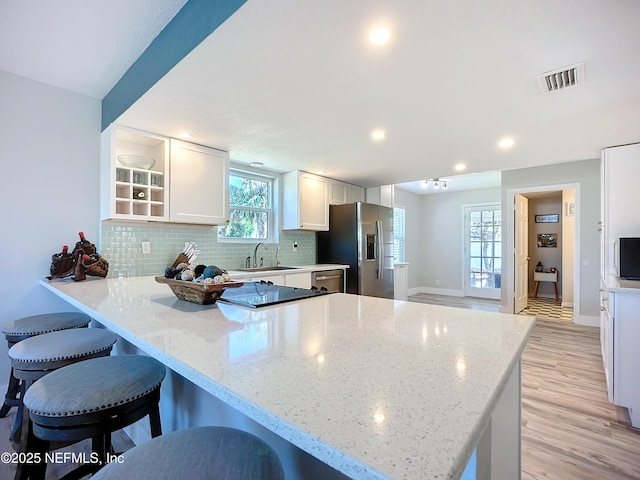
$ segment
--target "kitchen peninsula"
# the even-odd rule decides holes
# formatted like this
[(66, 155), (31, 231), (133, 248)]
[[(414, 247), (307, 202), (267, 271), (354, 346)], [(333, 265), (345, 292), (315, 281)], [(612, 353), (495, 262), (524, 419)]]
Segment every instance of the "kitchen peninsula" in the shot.
[[(535, 321), (530, 317), (482, 312), (337, 293), (264, 308), (249, 309), (223, 303), (201, 306), (178, 300), (165, 285), (156, 283), (152, 277), (135, 277), (46, 282), (40, 284), (141, 350), (163, 362), (168, 368), (226, 404), (290, 444), (350, 478), (400, 479), (459, 478), (477, 447), (478, 478), (520, 478), (520, 357)], [(294, 460), (275, 446), (285, 465), (288, 478), (304, 478)], [(173, 402), (176, 413), (195, 400), (175, 395), (162, 401)], [(163, 426), (168, 432), (173, 422), (163, 414)], [(215, 412), (210, 412), (210, 423), (216, 424)]]

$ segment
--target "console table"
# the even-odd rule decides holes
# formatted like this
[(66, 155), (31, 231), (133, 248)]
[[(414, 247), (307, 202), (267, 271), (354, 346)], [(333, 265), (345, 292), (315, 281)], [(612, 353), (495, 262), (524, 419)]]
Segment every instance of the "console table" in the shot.
[(558, 291), (557, 287), (558, 271), (552, 273), (550, 272), (534, 272), (535, 289), (534, 294), (534, 298), (537, 298), (539, 283), (542, 281), (553, 282), (555, 291), (555, 299), (558, 300)]

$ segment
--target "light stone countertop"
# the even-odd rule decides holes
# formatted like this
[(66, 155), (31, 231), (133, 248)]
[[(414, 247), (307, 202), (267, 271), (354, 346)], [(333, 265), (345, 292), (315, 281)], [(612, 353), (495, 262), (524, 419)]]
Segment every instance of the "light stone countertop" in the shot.
[(346, 294), (334, 294), (258, 309), (247, 309), (222, 303), (202, 306), (178, 300), (166, 285), (156, 283), (153, 277), (99, 279), (91, 276), (87, 281), (41, 281), (42, 285), (181, 375), (295, 445), (352, 478), (392, 479), (458, 478), (463, 471), (505, 385), (509, 374), (515, 368), (535, 322), (532, 317), (484, 312)]
[(612, 275), (605, 275), (604, 278), (604, 284), (606, 289), (611, 291), (618, 292), (640, 294), (640, 281), (634, 280), (628, 280)]

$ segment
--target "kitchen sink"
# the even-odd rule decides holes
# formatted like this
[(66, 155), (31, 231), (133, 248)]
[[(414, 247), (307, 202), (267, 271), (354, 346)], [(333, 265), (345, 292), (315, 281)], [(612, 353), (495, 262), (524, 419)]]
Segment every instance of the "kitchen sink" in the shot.
[(290, 270), (295, 269), (298, 267), (278, 266), (262, 266), (264, 267), (242, 268), (237, 269), (238, 271), (251, 272), (262, 272), (269, 271)]

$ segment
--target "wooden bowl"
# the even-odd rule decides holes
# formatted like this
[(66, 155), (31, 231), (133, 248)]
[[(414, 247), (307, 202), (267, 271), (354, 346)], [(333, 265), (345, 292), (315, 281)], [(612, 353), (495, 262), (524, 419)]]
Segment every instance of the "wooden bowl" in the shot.
[(203, 305), (207, 305), (215, 303), (222, 294), (226, 288), (234, 288), (242, 286), (244, 282), (231, 281), (220, 284), (206, 284), (189, 281), (185, 281), (172, 279), (161, 276), (155, 276), (156, 282), (167, 284), (179, 299)]

